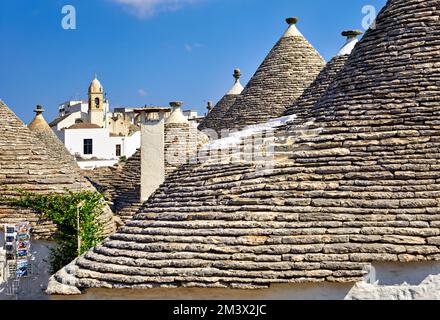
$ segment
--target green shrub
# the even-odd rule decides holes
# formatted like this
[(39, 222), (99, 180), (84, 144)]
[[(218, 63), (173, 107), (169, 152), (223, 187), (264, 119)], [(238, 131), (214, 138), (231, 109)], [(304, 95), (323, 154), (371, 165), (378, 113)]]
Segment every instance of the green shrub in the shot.
[[(31, 208), (39, 212), (43, 218), (49, 219), (55, 223), (57, 227), (57, 232), (54, 236), (58, 246), (51, 250), (50, 261), (52, 274), (56, 272), (76, 258), (78, 253), (82, 254), (103, 241), (103, 226), (99, 219), (105, 205), (105, 201), (103, 195), (97, 192), (86, 191), (82, 192), (73, 192), (67, 191), (63, 194), (53, 194), (43, 195), (20, 191), (20, 198), (4, 200), (1, 201), (18, 207)], [(80, 223), (80, 234), (81, 244), (79, 252), (78, 251), (77, 207), (81, 204), (79, 211)]]

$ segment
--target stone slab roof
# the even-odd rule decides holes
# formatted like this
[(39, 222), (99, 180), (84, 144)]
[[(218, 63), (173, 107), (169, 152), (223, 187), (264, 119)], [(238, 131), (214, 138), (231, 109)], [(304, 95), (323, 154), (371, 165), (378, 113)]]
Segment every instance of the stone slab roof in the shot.
[[(94, 190), (90, 183), (82, 176), (78, 167), (71, 157), (67, 155), (64, 147), (52, 131), (39, 130), (39, 125), (34, 133), (27, 128), (15, 114), (0, 99), (0, 195), (5, 198), (18, 196), (18, 190), (45, 194), (53, 192), (63, 193), (65, 189), (74, 191), (87, 190)], [(33, 221), (34, 232), (39, 238), (50, 238), (55, 230), (45, 224), (31, 211), (18, 208), (12, 208), (2, 205), (0, 209), (0, 223), (8, 223), (20, 221)], [(107, 212), (103, 217), (107, 233), (114, 232), (114, 225), (111, 212)]]
[[(286, 32), (286, 35), (279, 40), (258, 69), (247, 85), (244, 90), (227, 112), (227, 114), (223, 120), (223, 125), (222, 129), (227, 129), (242, 128), (246, 126), (265, 122), (270, 119), (280, 117), (284, 112), (287, 106), (291, 105), (315, 79), (325, 65), (325, 61), (307, 40), (299, 33)], [(296, 28), (295, 25), (291, 25), (289, 29)]]
[(107, 198), (112, 204), (113, 209), (116, 215), (124, 222), (132, 217), (142, 204), (140, 200), (141, 166), (141, 155), (140, 150), (137, 150), (135, 154), (127, 160), (122, 165), (118, 164), (112, 167), (99, 168), (92, 170), (83, 170), (84, 175), (99, 191), (104, 192)]
[(224, 125), (222, 120), (227, 116), (227, 112), (229, 109), (235, 102), (237, 98), (242, 92), (244, 88), (242, 86), (240, 82), (241, 73), (240, 69), (235, 69), (234, 72), (235, 83), (232, 88), (228, 91), (203, 120), (198, 127), (199, 130), (202, 131), (206, 129), (210, 129), (216, 131), (219, 137), (221, 137), (221, 129)]
[(214, 130), (219, 133), (224, 126), (222, 121), (227, 114), (229, 109), (235, 102), (239, 95), (224, 95), (221, 100), (217, 103), (211, 112), (209, 113), (198, 127), (198, 129), (202, 131), (206, 129), (210, 129)]
[(284, 114), (286, 116), (296, 114), (306, 117), (309, 110), (320, 98), (326, 91), (331, 83), (335, 80), (336, 76), (340, 73), (353, 49), (358, 42), (357, 36), (363, 33), (357, 30), (356, 30), (343, 31), (342, 36), (347, 36), (347, 42), (337, 54), (334, 58), (331, 59), (321, 71), (317, 77), (312, 83), (294, 103), (294, 104), (287, 108)]
[(338, 73), (341, 71), (347, 60), (348, 56), (338, 56), (331, 59), (315, 80), (294, 103), (284, 113), (284, 115), (289, 115), (303, 113), (307, 113), (310, 109), (319, 99), (333, 81)]
[[(204, 163), (184, 166), (174, 172), (133, 218), (106, 241), (73, 262), (51, 278), (48, 293), (80, 293), (81, 289), (100, 287), (107, 288), (202, 287), (254, 289), (270, 287), (273, 283), (326, 282), (353, 282), (361, 280), (370, 264), (379, 261), (410, 262), (440, 260), (440, 84), (440, 0), (390, 0), (377, 18), (376, 28), (369, 30), (348, 59), (345, 66), (317, 103), (306, 113), (299, 113), (296, 118), (278, 128), (274, 138), (275, 155), (272, 168), (262, 169), (256, 161), (220, 163), (208, 160)], [(245, 137), (239, 144), (248, 146), (250, 137)]]
[(96, 124), (88, 123), (78, 123), (69, 127), (68, 129), (102, 129), (102, 127)]

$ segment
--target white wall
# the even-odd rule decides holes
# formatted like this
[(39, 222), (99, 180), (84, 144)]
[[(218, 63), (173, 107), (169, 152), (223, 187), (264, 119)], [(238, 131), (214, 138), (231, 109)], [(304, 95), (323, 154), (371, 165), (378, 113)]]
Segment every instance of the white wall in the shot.
[[(64, 143), (66, 147), (72, 155), (78, 154), (85, 159), (89, 159), (96, 158), (100, 160), (119, 160), (119, 158), (116, 154), (116, 145), (121, 144), (121, 156), (125, 156), (128, 158), (132, 156), (140, 146), (140, 139), (141, 135), (140, 132), (135, 132), (132, 136), (124, 137), (111, 137), (110, 134), (109, 129), (103, 128), (97, 128), (95, 129), (67, 129), (58, 134), (60, 138)], [(93, 139), (93, 155), (84, 155), (84, 139)]]
[[(64, 143), (66, 147), (72, 155), (78, 154), (82, 157), (86, 159), (90, 159), (94, 157), (101, 159), (114, 159), (115, 150), (112, 148), (109, 137), (109, 129), (97, 128), (95, 129), (68, 129), (64, 130)], [(93, 139), (93, 155), (84, 155), (84, 139)]]
[(81, 101), (75, 101), (71, 100), (73, 101), (68, 101), (63, 103), (59, 105), (59, 116), (61, 116), (67, 112), (73, 113), (78, 111), (87, 112), (88, 108), (88, 103), (84, 103)]
[(346, 297), (346, 299), (357, 300), (432, 300), (430, 299), (440, 300), (440, 262), (425, 262), (399, 263), (382, 263), (373, 265), (373, 281), (359, 283), (355, 285)]
[(77, 163), (81, 169), (86, 170), (92, 170), (96, 168), (105, 167), (109, 167), (113, 166), (119, 162), (119, 160), (115, 160), (117, 159), (113, 160), (93, 160), (81, 161), (77, 161)]
[(68, 128), (76, 123), (75, 121), (78, 119), (80, 119), (84, 121), (84, 123), (87, 119), (87, 114), (80, 111), (79, 111), (71, 113), (67, 118), (66, 118), (59, 122), (54, 129), (56, 130), (54, 131), (59, 131), (65, 128)]
[(139, 131), (133, 134), (133, 135), (125, 137), (110, 137), (110, 141), (115, 158), (117, 158), (116, 155), (116, 145), (119, 144), (121, 145), (122, 156), (127, 156), (125, 157), (129, 158), (140, 148), (141, 142), (141, 132)]

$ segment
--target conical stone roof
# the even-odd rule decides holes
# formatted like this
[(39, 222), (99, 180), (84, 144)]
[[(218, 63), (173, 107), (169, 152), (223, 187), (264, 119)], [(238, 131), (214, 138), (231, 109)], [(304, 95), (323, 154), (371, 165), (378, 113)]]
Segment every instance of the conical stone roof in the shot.
[(278, 117), (282, 115), (286, 108), (292, 104), (315, 79), (326, 63), (321, 56), (296, 28), (296, 18), (287, 19), (289, 27), (283, 36), (276, 44), (249, 82), (242, 93), (228, 111), (223, 123), (222, 129), (227, 129), (242, 128), (248, 125), (262, 123), (270, 119)]
[(48, 124), (43, 115), (44, 110), (41, 106), (37, 106), (37, 107), (34, 111), (36, 115), (28, 127), (40, 140), (45, 146), (47, 151), (53, 159), (56, 159), (61, 162), (69, 165), (76, 170), (80, 170), (80, 169), (73, 156), (69, 152), (59, 138), (55, 134)]
[[(62, 193), (66, 189), (74, 191), (87, 190), (94, 190), (90, 183), (82, 176), (79, 169), (72, 159), (62, 149), (62, 145), (51, 131), (45, 131), (44, 119), (38, 118), (33, 122), (31, 127), (37, 130), (33, 132), (27, 128), (15, 114), (0, 100), (0, 196), (7, 198), (17, 196), (20, 190), (45, 194), (55, 192)], [(38, 238), (50, 238), (55, 230), (53, 225), (46, 221), (40, 220), (36, 213), (25, 209), (15, 208), (0, 204), (0, 223), (11, 223), (21, 221), (28, 221), (32, 223), (34, 228), (34, 235)], [(108, 234), (114, 231), (114, 224), (112, 214), (108, 209), (102, 218), (105, 225), (105, 233)]]
[(241, 72), (238, 68), (234, 72), (235, 83), (232, 88), (228, 91), (209, 113), (197, 128), (201, 131), (206, 129), (210, 129), (214, 130), (219, 133), (221, 128), (224, 126), (222, 122), (227, 113), (229, 109), (235, 102), (237, 98), (242, 92), (244, 88), (242, 86), (240, 82)]
[(275, 283), (319, 282), (353, 282), (361, 280), (367, 267), (376, 262), (410, 262), (440, 260), (440, 183), (440, 129), (438, 125), (440, 114), (440, 0), (390, 0), (377, 18), (376, 29), (370, 29), (355, 48), (342, 71), (307, 115), (298, 115), (295, 123), (279, 128), (276, 137), (276, 155), (272, 169), (257, 170), (257, 162), (247, 161), (226, 164), (209, 162), (184, 166), (171, 175), (137, 215), (108, 240), (62, 270), (51, 279), (49, 292), (60, 293), (68, 289), (72, 294), (89, 287), (122, 288), (183, 287), (254, 289), (268, 287)]
[(357, 36), (363, 33), (356, 30), (346, 31), (342, 32), (342, 35), (347, 37), (347, 41), (335, 57), (331, 59), (313, 82), (295, 102), (295, 103), (285, 111), (284, 115), (301, 114), (306, 115), (309, 109), (318, 101), (322, 94), (326, 91), (328, 87), (335, 79), (344, 66), (355, 45), (358, 41)]

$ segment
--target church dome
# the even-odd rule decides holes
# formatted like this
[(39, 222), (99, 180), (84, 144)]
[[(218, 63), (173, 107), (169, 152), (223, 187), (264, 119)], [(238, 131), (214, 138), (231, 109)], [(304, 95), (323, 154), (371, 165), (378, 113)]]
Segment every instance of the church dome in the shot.
[(95, 77), (92, 81), (89, 87), (89, 93), (101, 93), (103, 92), (103, 88), (100, 82), (95, 75)]

